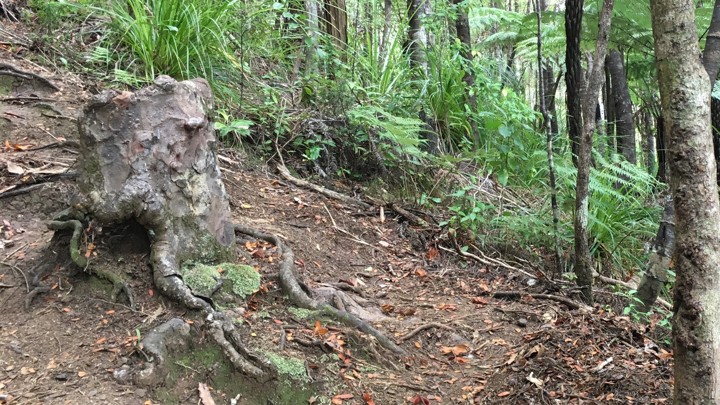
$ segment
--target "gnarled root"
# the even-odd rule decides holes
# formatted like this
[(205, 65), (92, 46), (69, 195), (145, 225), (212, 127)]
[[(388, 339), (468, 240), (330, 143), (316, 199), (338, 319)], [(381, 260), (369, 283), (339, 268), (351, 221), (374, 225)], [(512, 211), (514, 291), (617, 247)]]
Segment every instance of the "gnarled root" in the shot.
[[(277, 247), (281, 255), (281, 260), (278, 277), (281, 287), (295, 305), (306, 309), (317, 310), (324, 314), (328, 315), (340, 322), (357, 329), (375, 338), (380, 345), (398, 355), (407, 355), (406, 351), (400, 347), (382, 333), (357, 316), (328, 304), (319, 302), (311, 298), (301, 286), (295, 273), (294, 260), (294, 255), (291, 249), (284, 244), (279, 238), (274, 235), (264, 233), (244, 226), (236, 225), (234, 231), (273, 243)], [(346, 297), (345, 303), (349, 302), (349, 297)]]
[(69, 219), (67, 220), (53, 220), (48, 223), (48, 228), (55, 231), (66, 230), (72, 230), (73, 232), (70, 241), (70, 255), (73, 262), (80, 268), (105, 280), (110, 282), (113, 286), (111, 294), (111, 300), (115, 301), (121, 292), (127, 296), (131, 308), (135, 309), (134, 293), (128, 284), (119, 276), (111, 272), (99, 269), (95, 269), (89, 266), (89, 262), (81, 250), (82, 241), (81, 240), (83, 233), (84, 227), (81, 221), (77, 219)]

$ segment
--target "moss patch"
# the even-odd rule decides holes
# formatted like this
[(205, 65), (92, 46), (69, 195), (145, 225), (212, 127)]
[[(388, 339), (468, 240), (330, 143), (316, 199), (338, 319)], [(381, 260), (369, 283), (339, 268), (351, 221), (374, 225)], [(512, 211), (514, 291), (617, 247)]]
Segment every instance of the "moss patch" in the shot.
[(320, 315), (318, 311), (301, 308), (293, 307), (289, 307), (287, 311), (297, 318), (303, 320), (317, 317)]
[(186, 263), (181, 268), (180, 272), (184, 281), (194, 292), (208, 297), (221, 280), (227, 289), (239, 297), (244, 298), (258, 291), (260, 287), (261, 275), (251, 266), (229, 263), (223, 263), (216, 265), (209, 265), (194, 263)]
[(273, 363), (277, 369), (279, 374), (284, 375), (296, 381), (308, 383), (310, 380), (305, 367), (305, 361), (301, 359), (289, 357), (283, 357), (275, 353), (270, 352), (266, 352), (265, 355), (269, 361)]

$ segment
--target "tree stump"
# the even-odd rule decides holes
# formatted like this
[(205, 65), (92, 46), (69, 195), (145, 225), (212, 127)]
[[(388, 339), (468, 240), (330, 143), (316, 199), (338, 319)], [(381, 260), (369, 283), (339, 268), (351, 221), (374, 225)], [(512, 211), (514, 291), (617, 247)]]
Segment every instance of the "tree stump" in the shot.
[(215, 134), (207, 115), (213, 104), (212, 94), (208, 83), (202, 79), (178, 82), (168, 76), (160, 76), (153, 85), (134, 93), (128, 92), (105, 91), (95, 97), (86, 108), (79, 123), (80, 147), (78, 160), (80, 200), (75, 208), (103, 224), (117, 224), (133, 219), (146, 228), (152, 239), (151, 261), (156, 285), (165, 294), (197, 309), (208, 307), (208, 303), (193, 296), (178, 275), (179, 266), (188, 261), (211, 263), (231, 261), (235, 258), (235, 238), (229, 207), (216, 158)]

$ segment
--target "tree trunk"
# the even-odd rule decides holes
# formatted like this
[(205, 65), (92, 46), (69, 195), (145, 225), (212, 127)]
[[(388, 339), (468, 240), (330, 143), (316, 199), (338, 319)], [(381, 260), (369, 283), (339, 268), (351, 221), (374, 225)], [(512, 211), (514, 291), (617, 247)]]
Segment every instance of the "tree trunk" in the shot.
[(384, 0), (384, 19), (383, 28), (379, 51), (378, 56), (378, 65), (382, 66), (384, 60), (386, 55), (386, 51), (388, 40), (390, 30), (392, 22), (392, 0)]
[(584, 302), (589, 304), (593, 302), (592, 291), (593, 273), (592, 260), (588, 243), (589, 189), (592, 143), (595, 126), (594, 114), (597, 106), (599, 92), (605, 78), (604, 65), (611, 24), (614, 0), (604, 0), (599, 20), (598, 36), (595, 53), (591, 65), (591, 69), (588, 75), (588, 82), (583, 92), (582, 103), (583, 129), (578, 147), (574, 229), (575, 263), (574, 269)]
[(720, 300), (716, 297), (720, 287), (720, 234), (720, 204), (716, 179), (716, 163), (713, 155), (710, 122), (710, 80), (698, 57), (700, 53), (695, 25), (695, 6), (692, 0), (651, 0), (651, 6), (656, 60), (671, 168), (671, 188), (675, 209), (677, 239), (675, 257), (677, 279), (674, 291), (673, 340), (675, 367), (675, 381), (673, 403), (678, 404), (715, 404), (720, 398)]
[(655, 127), (656, 131), (656, 148), (658, 163), (657, 180), (662, 183), (669, 183), (669, 176), (667, 156), (667, 151), (665, 135), (665, 129), (664, 119), (661, 112), (656, 118), (656, 123)]
[(476, 151), (480, 146), (480, 136), (476, 120), (474, 118), (477, 114), (477, 101), (473, 89), (475, 82), (475, 77), (472, 68), (473, 55), (472, 54), (472, 42), (469, 22), (467, 13), (462, 4), (465, 0), (453, 0), (452, 2), (455, 7), (455, 25), (457, 36), (462, 44), (462, 49), (461, 54), (465, 62), (465, 66), (463, 80), (466, 86), (466, 98), (469, 108), (468, 121), (470, 124), (473, 142), (473, 147)]
[[(544, 66), (542, 54), (542, 13), (546, 7), (544, 0), (537, 3), (537, 24), (538, 32), (537, 43), (538, 83), (538, 96), (542, 118), (542, 125), (546, 134), (546, 152), (548, 161), (549, 179), (549, 184), (551, 196), (551, 206), (553, 218), (553, 225), (555, 273), (554, 277), (560, 277), (563, 265), (561, 261), (559, 233), (559, 211), (557, 195), (556, 176), (555, 171), (553, 145), (554, 138), (557, 133), (552, 130), (552, 120), (549, 114), (546, 93), (547, 92), (548, 76), (553, 77)], [(554, 103), (554, 95), (550, 100)]]
[(611, 78), (609, 70), (606, 65), (606, 79), (604, 87), (605, 91), (603, 102), (604, 101), (606, 109), (606, 138), (608, 154), (615, 153), (618, 148), (616, 134), (616, 119), (614, 98)]
[(412, 66), (418, 67), (423, 71), (426, 77), (428, 76), (428, 65), (427, 61), (426, 50), (430, 44), (429, 33), (424, 24), (423, 19), (430, 14), (431, 10), (429, 0), (407, 0), (408, 18), (408, 23), (409, 51)]
[(672, 199), (668, 199), (665, 205), (663, 214), (658, 231), (655, 238), (649, 262), (637, 289), (637, 296), (643, 304), (637, 310), (642, 313), (648, 312), (652, 307), (668, 279), (667, 271), (675, 248), (675, 224), (674, 207)]
[[(347, 29), (347, 13), (345, 0), (325, 0), (324, 5), (324, 18), (325, 32), (333, 39), (333, 43), (338, 50), (345, 51), (347, 47), (348, 36)], [(339, 56), (343, 61), (347, 58), (345, 52), (341, 52)]]
[(645, 157), (645, 163), (648, 173), (652, 175), (655, 173), (656, 167), (656, 148), (655, 143), (654, 120), (651, 111), (647, 108), (645, 108), (642, 113), (644, 141)]
[(616, 138), (617, 140), (618, 152), (624, 156), (627, 161), (634, 164), (637, 162), (635, 128), (633, 117), (632, 105), (623, 63), (623, 58), (621, 53), (616, 50), (611, 50), (607, 57), (608, 70), (610, 75), (615, 116)]
[(319, 26), (319, 15), (318, 0), (305, 0), (305, 6), (307, 37), (305, 52), (305, 75), (311, 75), (317, 72), (317, 61)]
[(577, 166), (577, 157), (579, 149), (579, 140), (581, 136), (583, 126), (582, 117), (581, 92), (583, 88), (583, 77), (581, 61), (582, 55), (580, 45), (580, 38), (582, 30), (582, 23), (584, 0), (566, 0), (565, 11), (566, 57), (566, 74), (565, 76), (567, 96), (566, 94), (568, 126), (568, 132), (572, 151), (573, 163)]

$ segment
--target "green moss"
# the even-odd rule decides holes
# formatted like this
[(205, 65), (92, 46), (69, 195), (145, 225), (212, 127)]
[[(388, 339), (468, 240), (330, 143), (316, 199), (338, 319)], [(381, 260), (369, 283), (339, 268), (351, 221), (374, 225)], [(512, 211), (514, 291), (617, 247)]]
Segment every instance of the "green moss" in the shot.
[(180, 272), (185, 283), (196, 293), (209, 295), (221, 279), (229, 291), (242, 298), (244, 298), (258, 291), (260, 287), (261, 275), (251, 266), (229, 263), (221, 263), (217, 265), (209, 265), (187, 262), (181, 268)]
[(189, 263), (185, 263), (181, 268), (180, 272), (186, 285), (187, 285), (196, 293), (206, 295), (210, 294), (221, 278), (221, 275), (218, 270), (218, 266), (213, 266), (201, 264)]
[(251, 266), (246, 265), (226, 263), (222, 265), (224, 270), (224, 278), (232, 283), (232, 291), (239, 296), (243, 298), (256, 292), (259, 290), (261, 278), (260, 274)]
[(289, 312), (297, 318), (303, 320), (313, 318), (319, 316), (319, 312), (317, 311), (301, 308), (294, 307), (290, 307), (289, 306), (288, 311)]
[(311, 380), (307, 374), (304, 360), (290, 357), (284, 357), (272, 352), (264, 353), (267, 358), (277, 369), (279, 374), (286, 376), (294, 380), (307, 383)]

